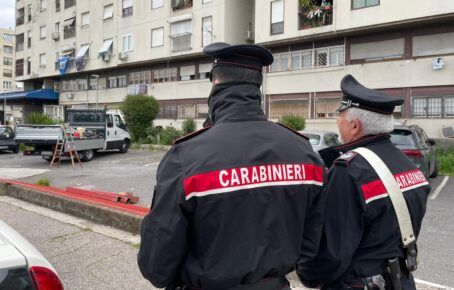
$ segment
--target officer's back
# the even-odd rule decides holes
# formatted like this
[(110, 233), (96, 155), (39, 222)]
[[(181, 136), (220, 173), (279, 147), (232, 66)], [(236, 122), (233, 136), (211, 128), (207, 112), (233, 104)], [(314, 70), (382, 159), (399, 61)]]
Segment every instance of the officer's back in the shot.
[[(284, 276), (293, 270), (297, 257), (309, 259), (315, 255), (321, 233), (322, 215), (318, 201), (324, 174), (323, 169), (307, 140), (297, 133), (267, 120), (261, 108), (260, 99), (261, 67), (269, 64), (267, 51), (257, 46), (220, 46), (211, 53), (217, 58), (213, 71), (214, 86), (209, 99), (209, 108), (214, 126), (179, 140), (162, 161), (158, 170), (155, 197), (151, 214), (145, 218), (142, 228), (142, 243), (139, 255), (139, 265), (144, 276), (156, 286), (161, 287), (176, 284), (188, 285), (190, 289), (231, 289), (242, 285), (243, 289), (284, 289), (287, 283)], [(223, 76), (233, 76), (236, 82), (224, 82)], [(242, 56), (252, 54), (243, 62), (242, 58), (238, 61), (236, 53)], [(236, 61), (238, 65), (230, 65)], [(254, 65), (257, 69), (251, 70)]]

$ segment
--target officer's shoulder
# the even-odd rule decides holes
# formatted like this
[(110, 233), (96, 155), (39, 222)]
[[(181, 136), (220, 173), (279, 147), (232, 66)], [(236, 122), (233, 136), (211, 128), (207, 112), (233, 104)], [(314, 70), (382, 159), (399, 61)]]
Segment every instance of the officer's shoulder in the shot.
[(194, 132), (188, 134), (174, 141), (173, 144), (174, 146), (188, 140), (200, 135), (201, 134), (205, 132), (211, 128), (213, 126), (208, 126), (210, 127), (206, 127)]
[(345, 166), (349, 166), (352, 162), (359, 154), (355, 152), (350, 151), (343, 154), (336, 159), (335, 158), (334, 164), (336, 165)]
[(308, 140), (310, 139), (297, 131), (281, 123), (277, 122), (276, 123), (276, 124), (290, 131), (298, 136), (303, 138), (307, 140)]

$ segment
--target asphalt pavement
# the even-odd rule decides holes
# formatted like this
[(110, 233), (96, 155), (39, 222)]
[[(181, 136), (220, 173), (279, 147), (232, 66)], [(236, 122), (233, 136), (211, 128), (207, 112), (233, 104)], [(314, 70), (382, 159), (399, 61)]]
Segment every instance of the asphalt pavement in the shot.
[(69, 158), (63, 158), (59, 167), (48, 168), (50, 164), (39, 156), (24, 156), (20, 153), (16, 154), (0, 153), (0, 177), (5, 178), (17, 179), (29, 183), (35, 183), (40, 179), (48, 179), (51, 185), (59, 188), (74, 187), (104, 191), (117, 192), (131, 192), (135, 195), (140, 197), (139, 204), (147, 206), (151, 204), (153, 189), (155, 184), (156, 172), (159, 162), (165, 153), (164, 151), (137, 150), (131, 150), (125, 154), (121, 154), (117, 152), (106, 152), (98, 153), (92, 161), (82, 163), (82, 168), (76, 166), (74, 169)]

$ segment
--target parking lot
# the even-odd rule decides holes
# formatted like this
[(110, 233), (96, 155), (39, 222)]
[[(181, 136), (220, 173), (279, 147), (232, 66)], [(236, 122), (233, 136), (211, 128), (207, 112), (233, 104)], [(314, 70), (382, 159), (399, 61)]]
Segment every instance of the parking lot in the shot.
[(125, 154), (120, 154), (117, 152), (99, 152), (91, 162), (82, 163), (82, 168), (76, 164), (74, 170), (69, 158), (63, 159), (59, 167), (55, 166), (49, 168), (50, 163), (44, 160), (39, 156), (24, 156), (20, 153), (14, 154), (4, 152), (0, 153), (0, 177), (5, 178), (16, 179), (30, 183), (35, 183), (40, 179), (48, 179), (51, 185), (59, 188), (74, 187), (104, 191), (119, 192), (130, 192), (140, 197), (139, 203), (148, 207), (151, 203), (156, 171), (160, 160), (165, 153), (164, 151), (137, 150), (131, 150)]

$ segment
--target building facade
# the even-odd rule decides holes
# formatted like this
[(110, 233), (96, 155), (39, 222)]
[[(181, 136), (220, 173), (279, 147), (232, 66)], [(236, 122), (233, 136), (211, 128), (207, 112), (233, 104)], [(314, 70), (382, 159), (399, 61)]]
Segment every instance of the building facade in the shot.
[[(442, 126), (452, 126), (454, 114), (454, 8), (452, 1), (392, 0), (118, 0), (17, 0), (16, 5), (16, 43), (24, 49), (16, 51), (15, 71), (17, 80), (24, 81), (25, 90), (53, 88), (60, 93), (59, 102), (60, 106), (104, 106), (117, 109), (127, 94), (141, 93), (154, 96), (160, 103), (160, 114), (156, 124), (178, 126), (185, 118), (196, 118), (200, 124), (207, 115), (207, 97), (212, 87), (207, 76), (211, 66), (211, 60), (202, 54), (203, 47), (213, 42), (222, 41), (234, 44), (255, 43), (265, 46), (274, 54), (275, 62), (266, 69), (263, 88), (264, 97), (263, 106), (269, 118), (275, 120), (286, 114), (297, 114), (308, 118), (308, 128), (337, 130), (335, 124), (336, 110), (341, 96), (339, 84), (342, 77), (349, 73), (366, 85), (406, 99), (405, 104), (396, 110), (395, 115), (403, 122), (420, 124), (432, 136), (439, 138)], [(49, 113), (61, 110), (49, 107)]]
[(13, 91), (15, 89), (14, 74), (14, 65), (15, 43), (14, 30), (6, 29), (0, 29), (0, 83), (0, 93)]
[[(161, 104), (160, 118), (163, 125), (190, 117), (202, 120), (206, 117), (208, 111), (206, 101), (211, 88), (208, 78), (212, 60), (202, 54), (203, 47), (217, 41), (223, 41), (236, 44), (250, 42), (253, 23), (254, 1), (250, 0), (103, 0), (99, 1), (79, 0), (18, 0), (16, 6), (17, 15), (25, 14), (24, 24), (16, 26), (16, 39), (25, 41), (24, 50), (17, 52), (16, 69), (23, 68), (23, 74), (16, 75), (20, 81), (24, 81), (25, 89), (53, 88), (60, 93), (59, 103), (63, 106), (95, 106), (100, 105), (115, 109), (121, 104), (126, 95), (141, 93), (154, 96)], [(232, 19), (236, 20), (226, 25)]]
[(299, 0), (271, 0), (255, 6), (255, 21), (255, 42), (269, 48), (274, 55), (275, 61), (267, 70), (264, 87), (265, 103), (266, 112), (271, 119), (276, 119), (285, 114), (297, 114), (308, 118), (308, 129), (319, 129), (338, 130), (335, 123), (336, 109), (342, 96), (340, 89), (340, 81), (344, 75), (351, 74), (365, 85), (405, 99), (404, 105), (396, 109), (395, 116), (402, 122), (421, 125), (432, 137), (441, 137), (441, 127), (454, 126), (454, 3), (450, 1), (442, 1), (404, 0), (400, 1), (384, 0)]

